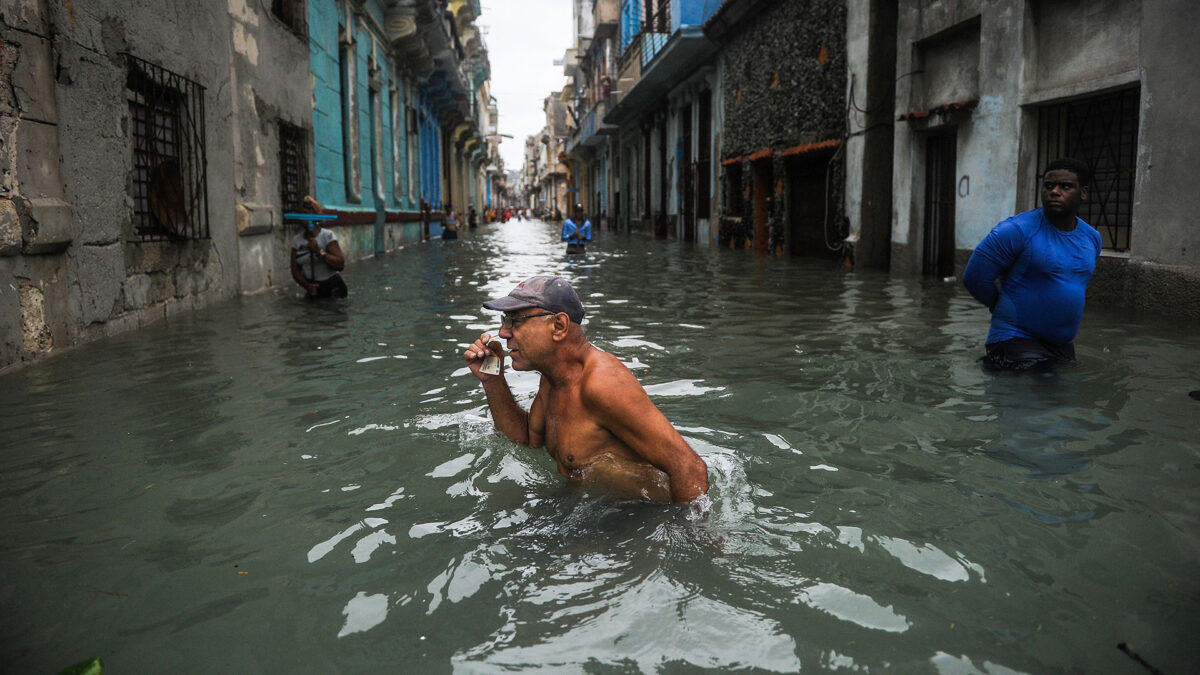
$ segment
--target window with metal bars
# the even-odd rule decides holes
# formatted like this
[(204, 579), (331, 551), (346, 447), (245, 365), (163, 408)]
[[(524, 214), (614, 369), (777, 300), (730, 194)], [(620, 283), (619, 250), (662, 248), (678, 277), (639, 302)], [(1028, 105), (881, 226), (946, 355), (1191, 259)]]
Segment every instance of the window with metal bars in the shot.
[(127, 66), (127, 87), (129, 94), (133, 164), (130, 186), (133, 203), (133, 222), (135, 235), (144, 241), (189, 240), (209, 238), (204, 117), (204, 87), (189, 79), (131, 55), (125, 54)]
[(298, 212), (302, 210), (302, 201), (308, 192), (309, 178), (307, 155), (306, 132), (304, 128), (280, 121), (279, 126), (279, 147), (280, 157), (279, 161), (281, 188), (281, 202), (284, 212)]
[(302, 36), (307, 36), (307, 26), (305, 0), (272, 0), (272, 14), (295, 33)]
[[(1049, 162), (1061, 157), (1072, 157), (1086, 162), (1093, 174), (1088, 200), (1082, 203), (1078, 216), (1101, 232), (1105, 250), (1126, 251), (1130, 248), (1137, 148), (1139, 89), (1133, 88), (1089, 98), (1039, 107), (1037, 167), (1040, 172)], [(1034, 194), (1039, 194), (1042, 177), (1039, 172)]]

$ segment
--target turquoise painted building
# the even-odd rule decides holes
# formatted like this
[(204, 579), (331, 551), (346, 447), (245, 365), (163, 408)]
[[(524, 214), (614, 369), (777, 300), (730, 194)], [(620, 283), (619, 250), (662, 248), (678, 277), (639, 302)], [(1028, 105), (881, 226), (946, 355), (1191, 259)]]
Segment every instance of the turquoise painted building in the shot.
[[(486, 51), (474, 23), (479, 4), (452, 0), (421, 0), (403, 5), (375, 0), (309, 0), (307, 17), (313, 94), (312, 187), (315, 198), (340, 217), (333, 228), (352, 258), (386, 251), (406, 241), (440, 233), (441, 213), (453, 189), (459, 210), (479, 179), (469, 158), (457, 156), (483, 141), (477, 101), (482, 83), (462, 77), (465, 72), (488, 72)], [(433, 213), (429, 231), (422, 233), (421, 206), (428, 205)]]
[(309, 3), (310, 62), (313, 78), (313, 155), (316, 198), (329, 208), (351, 211), (416, 211), (425, 192), (419, 187), (422, 162), (413, 160), (421, 153), (420, 136), (410, 127), (413, 116), (422, 106), (414, 83), (400, 71), (388, 48), (387, 36), (377, 29), (385, 19), (379, 2), (368, 2), (362, 5), (363, 13), (348, 11), (346, 2), (335, 0), (314, 0)]

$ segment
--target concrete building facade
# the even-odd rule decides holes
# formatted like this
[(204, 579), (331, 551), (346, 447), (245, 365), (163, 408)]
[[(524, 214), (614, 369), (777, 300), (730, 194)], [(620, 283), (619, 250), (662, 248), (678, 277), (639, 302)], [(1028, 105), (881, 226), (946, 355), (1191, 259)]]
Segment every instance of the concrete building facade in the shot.
[(962, 1), (956, 2), (899, 2), (895, 59), (894, 202), (890, 265), (895, 272), (944, 277), (959, 275), (971, 250), (1000, 219), (1038, 206), (1040, 171), (1050, 159), (1069, 155), (1087, 162), (1095, 174), (1089, 200), (1080, 215), (1102, 233), (1105, 249), (1089, 292), (1090, 301), (1200, 317), (1199, 229), (1194, 226), (1198, 200), (1181, 183), (1200, 147), (1192, 106), (1200, 97), (1200, 83), (1194, 63), (1200, 62), (1200, 49), (1185, 33), (1200, 17), (1200, 5), (1182, 0), (1064, 0), (1056, 3), (1025, 0)]
[(403, 244), (439, 234), (443, 210), (454, 209), (463, 214), (485, 196), (490, 67), (482, 37), (474, 23), (480, 8), (477, 0), (401, 2), (397, 0), (309, 0), (308, 9), (310, 20), (315, 197), (339, 218), (332, 226), (350, 260), (385, 252)]
[(310, 0), (133, 3), (102, 0), (86, 3), (10, 0), (0, 12), (0, 280), (0, 369), (231, 297), (290, 283), (288, 242), (295, 232), (282, 218), (305, 194), (314, 194), (340, 217), (333, 227), (351, 259), (371, 255), (437, 231), (437, 212), (421, 214), (422, 200), (434, 208), (452, 202), (461, 209), (486, 195), (488, 53), (474, 24), (479, 0), (368, 1)]
[(670, 237), (705, 243), (713, 242), (716, 142), (720, 135), (719, 74), (715, 59), (718, 45), (704, 33), (703, 26), (721, 4), (715, 0), (622, 0), (614, 46), (617, 55), (611, 69), (609, 99), (604, 102), (603, 122), (610, 127), (605, 159), (608, 174), (603, 182), (616, 227), (637, 230), (656, 237)]
[[(307, 118), (308, 75), (293, 64), (306, 62), (306, 44), (280, 16), (259, 11), (243, 2), (157, 4), (120, 2), (60, 3), (37, 0), (6, 2), (2, 17), (3, 65), (0, 109), (4, 170), (0, 194), (0, 317), (0, 367), (36, 358), (55, 349), (123, 331), (242, 292), (253, 292), (285, 278), (276, 263), (279, 220), (276, 174), (269, 165), (276, 153), (275, 123), (280, 119), (303, 124)], [(271, 80), (250, 84), (253, 73), (271, 72)]]

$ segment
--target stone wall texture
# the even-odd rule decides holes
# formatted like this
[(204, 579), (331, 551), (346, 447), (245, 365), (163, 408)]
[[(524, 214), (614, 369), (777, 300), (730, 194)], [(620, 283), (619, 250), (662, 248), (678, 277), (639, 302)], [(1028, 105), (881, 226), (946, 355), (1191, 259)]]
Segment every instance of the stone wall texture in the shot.
[(724, 98), (726, 105), (722, 154), (727, 157), (751, 153), (764, 148), (777, 148), (841, 137), (845, 122), (846, 42), (846, 12), (844, 3), (834, 0), (790, 1), (759, 3), (763, 11), (744, 21), (722, 52), (725, 63)]

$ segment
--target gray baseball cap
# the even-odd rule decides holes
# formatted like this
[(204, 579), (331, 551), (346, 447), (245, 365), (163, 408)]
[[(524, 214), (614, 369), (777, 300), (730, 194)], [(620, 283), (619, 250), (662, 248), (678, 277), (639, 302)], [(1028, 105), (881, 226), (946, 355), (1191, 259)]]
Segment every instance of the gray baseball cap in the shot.
[(581, 324), (584, 317), (585, 312), (578, 295), (571, 285), (565, 280), (556, 276), (543, 275), (532, 277), (519, 284), (507, 295), (484, 303), (483, 307), (487, 309), (506, 312), (535, 307), (558, 313), (566, 313), (574, 323)]

